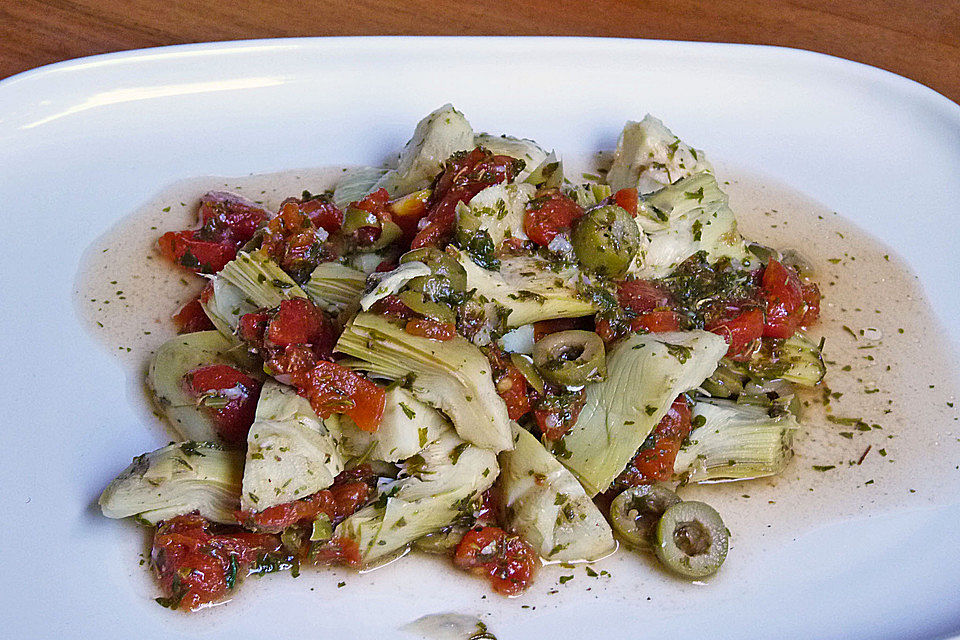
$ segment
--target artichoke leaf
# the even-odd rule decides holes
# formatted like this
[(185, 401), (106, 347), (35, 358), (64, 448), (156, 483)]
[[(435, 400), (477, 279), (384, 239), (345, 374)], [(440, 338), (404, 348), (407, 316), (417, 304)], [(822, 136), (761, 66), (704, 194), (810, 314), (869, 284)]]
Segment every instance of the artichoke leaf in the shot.
[(357, 542), (363, 567), (374, 566), (396, 555), (417, 539), (451, 525), (472, 506), (472, 502), (493, 484), (499, 472), (496, 456), (493, 452), (470, 444), (460, 438), (451, 430), (447, 430), (440, 438), (404, 464), (405, 476), (382, 487), (377, 501), (353, 514), (337, 527), (335, 535)]
[(448, 249), (467, 272), (467, 290), (475, 290), (473, 299), (483, 302), (492, 302), (509, 311), (505, 321), (508, 328), (514, 328), (542, 320), (581, 317), (594, 314), (598, 311), (596, 305), (580, 296), (575, 284), (580, 274), (575, 267), (568, 267), (558, 271), (551, 270), (549, 261), (533, 256), (519, 256), (502, 259), (499, 271), (487, 270), (476, 264), (465, 252)]
[(337, 475), (344, 470), (344, 460), (338, 445), (335, 417), (324, 421), (318, 418), (307, 400), (297, 394), (295, 389), (269, 379), (263, 386), (254, 421), (249, 430), (242, 486), (241, 507), (247, 511), (257, 511), (303, 498), (330, 486)]
[(777, 474), (781, 472), (791, 457), (793, 433), (800, 427), (795, 416), (788, 411), (775, 411), (772, 416), (765, 408), (717, 399), (699, 399), (693, 406), (693, 417), (704, 423), (692, 431), (674, 463), (674, 473), (687, 481), (698, 483), (753, 479)]
[(607, 381), (587, 386), (584, 406), (572, 430), (552, 446), (552, 452), (578, 478), (590, 496), (605, 490), (633, 457), (648, 435), (666, 414), (676, 397), (682, 393), (698, 387), (714, 370), (727, 349), (726, 343), (720, 336), (704, 331), (652, 334), (633, 334), (612, 348), (607, 355)]
[(341, 446), (348, 455), (390, 462), (397, 462), (408, 458), (418, 453), (428, 444), (438, 439), (450, 426), (445, 417), (432, 407), (420, 401), (409, 391), (399, 386), (394, 386), (386, 391), (384, 412), (376, 433), (360, 430), (347, 416), (340, 416)]
[(572, 473), (561, 464), (532, 434), (516, 426), (514, 450), (502, 452), (498, 458), (501, 468), (498, 484), (501, 503), (508, 527), (523, 536), (545, 560), (571, 562), (597, 560), (615, 551), (616, 547), (611, 528), (599, 510)]
[(647, 114), (641, 122), (628, 121), (620, 135), (612, 164), (607, 174), (607, 181), (614, 192), (624, 188), (637, 188), (640, 194), (650, 193), (690, 175), (713, 170), (704, 153), (681, 142), (659, 119)]
[(393, 380), (404, 380), (405, 385), (418, 399), (444, 412), (453, 423), (458, 434), (466, 441), (496, 452), (512, 447), (510, 424), (505, 403), (497, 392), (492, 380), (489, 361), (478, 348), (459, 335), (442, 342), (411, 335), (385, 318), (367, 313), (360, 313), (347, 325), (337, 344), (336, 350), (358, 359), (357, 367)]
[(138, 517), (151, 524), (197, 510), (201, 516), (218, 523), (236, 524), (234, 513), (239, 506), (243, 459), (243, 452), (223, 449), (217, 444), (189, 441), (169, 445), (155, 451), (138, 456), (100, 495), (99, 504), (104, 515), (110, 518)]

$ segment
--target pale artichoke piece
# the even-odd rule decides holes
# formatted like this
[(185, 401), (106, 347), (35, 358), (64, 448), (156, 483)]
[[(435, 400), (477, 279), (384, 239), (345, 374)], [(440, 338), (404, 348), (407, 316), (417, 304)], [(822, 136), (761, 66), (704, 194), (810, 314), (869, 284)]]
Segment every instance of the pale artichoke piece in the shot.
[(798, 332), (783, 341), (767, 341), (746, 366), (750, 375), (764, 381), (780, 379), (800, 385), (810, 387), (816, 386), (823, 378), (826, 371), (821, 352), (821, 347)]
[(498, 394), (492, 380), (489, 362), (478, 348), (459, 335), (442, 342), (411, 335), (385, 318), (367, 313), (360, 313), (346, 327), (335, 349), (362, 361), (358, 367), (393, 380), (404, 379), (408, 388), (420, 400), (444, 412), (452, 421), (459, 435), (466, 441), (497, 452), (512, 447), (510, 423), (505, 403)]
[(511, 451), (502, 452), (498, 458), (501, 468), (498, 484), (501, 503), (508, 527), (522, 536), (545, 560), (572, 562), (597, 560), (615, 551), (616, 546), (611, 529), (599, 510), (570, 471), (554, 458), (533, 435), (521, 428), (515, 426), (515, 448)]
[(363, 293), (367, 276), (363, 271), (335, 262), (321, 263), (313, 272), (308, 282), (303, 285), (303, 289), (312, 302), (321, 308), (332, 313), (338, 313), (357, 303)]
[(579, 273), (574, 266), (558, 271), (551, 270), (548, 261), (534, 256), (519, 256), (502, 259), (499, 271), (488, 270), (479, 266), (465, 253), (447, 249), (456, 257), (467, 273), (467, 289), (475, 291), (473, 299), (495, 303), (510, 312), (505, 321), (508, 328), (513, 328), (543, 320), (581, 317), (595, 314), (598, 310), (594, 303), (580, 296), (575, 285)]
[(360, 430), (347, 416), (340, 416), (341, 446), (345, 452), (353, 457), (395, 462), (409, 458), (440, 437), (451, 426), (445, 417), (432, 407), (420, 401), (409, 391), (399, 386), (395, 386), (386, 390), (384, 412), (376, 433)]
[(740, 261), (750, 258), (746, 244), (739, 232), (734, 214), (727, 204), (728, 198), (720, 189), (713, 174), (701, 173), (680, 180), (674, 184), (641, 199), (637, 220), (649, 239), (649, 244), (643, 249), (643, 259), (631, 265), (631, 273), (642, 278), (658, 278), (667, 276), (683, 261), (700, 251), (704, 251), (710, 263), (725, 257)]
[(605, 490), (633, 457), (648, 435), (664, 416), (678, 395), (698, 387), (714, 370), (727, 349), (726, 343), (720, 336), (704, 331), (651, 334), (633, 334), (612, 348), (607, 355), (607, 381), (587, 387), (584, 407), (571, 431), (552, 446), (552, 453), (575, 474), (590, 496)]
[(212, 280), (212, 295), (206, 296), (201, 296), (201, 305), (205, 313), (220, 333), (230, 340), (238, 344), (235, 334), (241, 316), (256, 311), (257, 307), (247, 299), (242, 291), (222, 278), (215, 276)]
[(346, 171), (337, 183), (333, 191), (333, 202), (339, 209), (345, 209), (348, 205), (361, 199), (375, 190), (375, 185), (387, 172), (387, 168), (362, 166), (352, 168)]
[(774, 475), (781, 472), (792, 455), (792, 436), (799, 427), (796, 417), (788, 411), (775, 411), (772, 417), (766, 408), (717, 399), (700, 399), (693, 405), (694, 421), (703, 421), (702, 425), (692, 431), (685, 446), (679, 452), (674, 464), (674, 471), (676, 475), (691, 482), (700, 483), (750, 479)]
[(461, 439), (450, 429), (437, 440), (404, 464), (406, 476), (383, 486), (378, 500), (349, 517), (336, 528), (335, 536), (355, 541), (359, 547), (362, 565), (366, 567), (374, 566), (396, 555), (417, 539), (451, 525), (470, 508), (473, 501), (494, 482), (499, 472), (496, 456), (493, 452), (470, 444)]
[(169, 445), (155, 451), (138, 456), (100, 495), (99, 504), (104, 515), (110, 518), (136, 516), (150, 524), (195, 511), (211, 521), (227, 524), (236, 524), (234, 513), (239, 506), (243, 463), (243, 454), (239, 451), (222, 449), (218, 444), (188, 441)]
[(296, 298), (309, 298), (298, 284), (271, 259), (265, 251), (259, 249), (250, 253), (241, 252), (218, 273), (217, 278), (222, 278), (242, 291), (247, 300), (257, 307), (276, 307), (284, 300)]
[(156, 406), (165, 417), (180, 438), (198, 441), (215, 441), (219, 439), (209, 414), (184, 388), (184, 376), (199, 368), (211, 365), (224, 364), (242, 369), (252, 377), (262, 380), (263, 374), (248, 353), (218, 331), (204, 331), (185, 334), (172, 338), (159, 347), (150, 364), (146, 378), (146, 385), (151, 390)]
[(604, 200), (611, 196), (612, 192), (610, 186), (605, 184), (600, 184), (588, 183), (586, 184), (578, 185), (571, 191), (570, 195), (582, 208), (587, 209), (597, 206)]
[(386, 297), (397, 293), (411, 280), (418, 277), (431, 275), (432, 269), (424, 263), (419, 261), (410, 261), (401, 264), (390, 272), (371, 274), (368, 279), (364, 294), (360, 300), (360, 308), (366, 311), (378, 301)]
[(399, 157), (397, 168), (386, 173), (372, 189), (385, 188), (394, 197), (404, 195), (427, 187), (442, 170), (445, 162), (457, 151), (468, 151), (474, 148), (474, 132), (464, 116), (450, 105), (446, 104), (428, 115), (418, 123), (412, 137), (405, 146)]
[(297, 394), (295, 389), (271, 380), (264, 384), (257, 407), (255, 419), (248, 433), (246, 459), (243, 476), (241, 506), (245, 511), (257, 511), (303, 498), (330, 486), (337, 475), (344, 470), (344, 460), (338, 446), (337, 434), (329, 429), (337, 420), (321, 421), (311, 407), (309, 401)]
[(714, 170), (703, 153), (685, 144), (655, 117), (648, 115), (640, 122), (627, 122), (619, 138), (613, 162), (607, 175), (607, 181), (614, 192), (624, 188), (637, 188), (640, 194), (650, 193), (690, 175)]
[(527, 240), (523, 225), (527, 203), (532, 199), (536, 189), (533, 185), (525, 183), (500, 183), (484, 189), (471, 199), (469, 204), (457, 207), (457, 225), (460, 232), (468, 235), (483, 231), (488, 234), (495, 248), (500, 246), (504, 239), (511, 238)]
[(563, 164), (554, 150), (524, 179), (524, 182), (531, 184), (539, 188), (559, 188), (563, 186), (564, 182), (564, 173)]
[(480, 133), (475, 136), (475, 145), (484, 147), (496, 155), (504, 155), (522, 160), (525, 164), (524, 168), (515, 178), (515, 182), (522, 182), (547, 159), (548, 155), (534, 140), (517, 138), (511, 136)]

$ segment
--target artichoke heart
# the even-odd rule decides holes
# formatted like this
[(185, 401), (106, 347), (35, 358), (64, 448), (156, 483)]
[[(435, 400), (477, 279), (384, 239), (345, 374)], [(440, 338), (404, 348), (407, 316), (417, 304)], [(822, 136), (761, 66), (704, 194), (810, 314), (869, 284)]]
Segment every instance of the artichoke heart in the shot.
[(438, 439), (450, 426), (445, 417), (434, 408), (420, 401), (409, 391), (397, 385), (386, 391), (384, 412), (376, 432), (362, 431), (348, 416), (340, 416), (341, 445), (344, 451), (353, 457), (394, 462), (404, 460), (418, 453), (430, 443)]
[(451, 524), (465, 512), (469, 511), (474, 500), (494, 483), (499, 471), (496, 456), (493, 452), (470, 444), (460, 438), (451, 430), (447, 430), (439, 439), (404, 463), (404, 477), (383, 486), (378, 500), (349, 517), (336, 528), (336, 535), (356, 542), (359, 548), (362, 564), (367, 567), (377, 565), (401, 552), (412, 542)]
[(271, 380), (264, 384), (257, 407), (255, 420), (249, 431), (241, 503), (243, 510), (257, 511), (303, 498), (330, 486), (335, 478), (345, 467), (335, 434), (330, 429), (336, 422), (334, 416), (324, 422), (319, 419), (307, 400), (296, 393), (295, 389)]
[(453, 423), (458, 434), (467, 442), (498, 452), (512, 447), (511, 429), (506, 406), (493, 384), (488, 360), (478, 348), (459, 335), (442, 342), (411, 335), (385, 318), (361, 312), (348, 324), (337, 344), (336, 350), (361, 360), (352, 366), (392, 379), (405, 381), (405, 385), (420, 400), (444, 412)]
[(166, 519), (196, 511), (202, 516), (212, 521), (227, 524), (236, 523), (234, 512), (239, 508), (243, 458), (242, 452), (222, 449), (216, 444), (190, 441), (171, 445), (139, 456), (100, 494), (99, 503), (103, 514), (110, 518), (138, 517), (152, 524)]
[(555, 459), (532, 434), (521, 428), (515, 426), (515, 449), (500, 453), (501, 473), (498, 482), (501, 504), (510, 529), (521, 534), (545, 560), (572, 562), (597, 560), (615, 551), (616, 546), (610, 526), (573, 474)]
[(726, 342), (718, 335), (703, 331), (651, 334), (633, 334), (611, 349), (607, 357), (608, 381), (587, 387), (584, 407), (571, 431), (553, 445), (552, 451), (564, 465), (574, 473), (591, 496), (605, 490), (633, 457), (646, 438), (665, 415), (677, 396), (699, 386), (714, 370), (727, 349)]

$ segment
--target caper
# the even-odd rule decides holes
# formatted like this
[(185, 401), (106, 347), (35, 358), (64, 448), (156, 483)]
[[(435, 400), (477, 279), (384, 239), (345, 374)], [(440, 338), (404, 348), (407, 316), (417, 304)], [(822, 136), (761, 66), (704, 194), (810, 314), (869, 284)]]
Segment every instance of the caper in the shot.
[(428, 265), (433, 273), (429, 276), (423, 276), (414, 279), (408, 284), (408, 288), (423, 291), (431, 289), (440, 289), (445, 286), (457, 292), (463, 293), (467, 287), (467, 277), (466, 272), (459, 262), (452, 256), (441, 250), (434, 247), (425, 247), (408, 252), (401, 257), (400, 262), (420, 261)]
[(535, 344), (533, 352), (534, 365), (542, 377), (555, 384), (566, 386), (579, 386), (604, 379), (606, 372), (604, 345), (600, 337), (594, 332), (581, 330), (568, 330), (547, 335)]
[(720, 516), (713, 508), (703, 502), (679, 502), (666, 509), (657, 526), (654, 550), (657, 556), (668, 569), (687, 578), (704, 578), (716, 573), (724, 561), (728, 551), (729, 533)]
[(639, 228), (628, 212), (616, 205), (604, 205), (590, 210), (582, 217), (573, 232), (571, 240), (578, 260), (584, 269), (604, 276), (615, 277), (625, 273), (639, 249)]
[(424, 300), (421, 292), (409, 290), (405, 290), (398, 294), (400, 301), (415, 312), (430, 318), (444, 322), (456, 322), (456, 313), (452, 308), (444, 304)]
[(662, 485), (642, 485), (626, 489), (614, 498), (610, 506), (610, 518), (612, 526), (622, 540), (635, 548), (644, 549), (652, 548), (656, 527), (666, 509), (682, 501), (675, 493)]

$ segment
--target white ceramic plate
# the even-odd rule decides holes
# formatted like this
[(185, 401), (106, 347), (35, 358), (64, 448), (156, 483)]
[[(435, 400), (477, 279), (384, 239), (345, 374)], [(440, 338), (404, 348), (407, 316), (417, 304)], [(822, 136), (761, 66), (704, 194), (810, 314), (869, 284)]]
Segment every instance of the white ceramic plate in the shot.
[(957, 232), (960, 197), (960, 107), (921, 85), (870, 67), (796, 50), (749, 46), (592, 39), (370, 39), (262, 41), (177, 47), (95, 57), (46, 67), (0, 82), (0, 197), (4, 219), (0, 324), (3, 426), (0, 454), (0, 512), (3, 524), (0, 595), (4, 635), (20, 638), (81, 637), (115, 638), (224, 637), (396, 637), (398, 627), (428, 612), (480, 613), (501, 640), (551, 637), (934, 638), (960, 631), (960, 505), (828, 526), (778, 546), (752, 576), (730, 577), (704, 588), (683, 587), (684, 605), (666, 592), (681, 586), (649, 585), (619, 574), (602, 589), (572, 589), (523, 601), (486, 597), (482, 582), (459, 578), (437, 563), (398, 563), (335, 588), (341, 573), (309, 572), (297, 580), (280, 577), (249, 583), (235, 602), (192, 616), (171, 613), (152, 603), (153, 587), (137, 563), (143, 539), (134, 529), (100, 517), (94, 503), (103, 486), (133, 454), (156, 447), (164, 436), (143, 421), (139, 391), (79, 327), (71, 295), (80, 253), (107, 227), (174, 180), (199, 175), (242, 175), (323, 164), (378, 162), (405, 141), (414, 122), (441, 103), (453, 101), (478, 128), (519, 133), (573, 154), (612, 147), (623, 120), (650, 112), (718, 158), (764, 172), (827, 204), (896, 246), (922, 280), (955, 345), (960, 341)]

